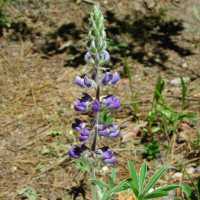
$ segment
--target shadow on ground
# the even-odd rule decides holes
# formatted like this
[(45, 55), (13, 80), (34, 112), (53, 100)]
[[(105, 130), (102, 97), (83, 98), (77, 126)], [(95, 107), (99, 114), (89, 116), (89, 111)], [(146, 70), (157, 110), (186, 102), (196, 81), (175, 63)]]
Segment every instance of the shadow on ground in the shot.
[[(107, 33), (108, 37), (113, 39), (108, 41), (109, 50), (112, 56), (111, 65), (112, 66), (117, 63), (123, 62), (123, 58), (131, 57), (133, 59), (146, 66), (159, 66), (163, 69), (167, 68), (165, 64), (169, 58), (166, 52), (167, 49), (178, 54), (179, 56), (184, 57), (192, 55), (192, 51), (177, 44), (175, 37), (181, 35), (184, 29), (182, 21), (176, 20), (167, 20), (159, 13), (146, 16), (145, 15), (138, 17), (134, 20), (128, 15), (121, 19), (117, 18), (114, 13), (107, 11), (106, 14), (106, 19), (108, 23), (107, 28)], [(78, 29), (74, 23), (67, 24), (63, 24), (57, 31), (46, 36), (46, 41), (42, 48), (42, 51), (45, 55), (50, 56), (66, 52), (70, 58), (65, 63), (65, 67), (77, 67), (81, 64), (84, 64), (83, 56), (85, 48), (82, 42), (86, 37), (86, 31)], [(84, 19), (85, 25), (86, 23), (86, 19)], [(121, 39), (125, 37), (125, 41)]]

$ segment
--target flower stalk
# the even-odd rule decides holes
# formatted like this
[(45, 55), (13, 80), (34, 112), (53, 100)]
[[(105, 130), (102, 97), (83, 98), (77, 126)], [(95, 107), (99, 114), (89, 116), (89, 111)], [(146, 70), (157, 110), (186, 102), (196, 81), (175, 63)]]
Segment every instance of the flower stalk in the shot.
[[(120, 131), (117, 125), (113, 124), (113, 122), (105, 122), (100, 118), (100, 114), (105, 110), (110, 113), (112, 113), (112, 110), (118, 109), (120, 105), (118, 98), (113, 95), (101, 96), (102, 87), (109, 85), (114, 85), (120, 80), (120, 76), (117, 72), (113, 73), (109, 69), (101, 67), (110, 60), (110, 55), (106, 49), (107, 48), (106, 35), (104, 25), (104, 18), (102, 13), (98, 5), (95, 5), (93, 10), (90, 16), (90, 26), (88, 38), (88, 50), (85, 56), (85, 60), (87, 64), (92, 66), (92, 70), (93, 72), (91, 77), (85, 74), (80, 76), (76, 76), (75, 81), (76, 85), (86, 89), (87, 88), (95, 88), (95, 96), (93, 97), (88, 94), (84, 92), (81, 98), (78, 98), (74, 103), (74, 107), (75, 111), (87, 114), (93, 114), (94, 118), (91, 122), (86, 122), (79, 119), (75, 119), (75, 123), (73, 123), (72, 128), (80, 134), (79, 141), (82, 143), (77, 145), (73, 145), (69, 151), (69, 156), (76, 158), (83, 156), (87, 159), (91, 169), (90, 171), (90, 175), (92, 190), (92, 200), (100, 200), (100, 197), (98, 197), (98, 192), (93, 180), (97, 179), (96, 178), (96, 172), (98, 171), (99, 165), (98, 159), (100, 158), (104, 164), (113, 165), (116, 163), (116, 158), (114, 154), (108, 147), (104, 146), (99, 149), (97, 142), (98, 137), (103, 137), (112, 138), (116, 137), (120, 135)], [(89, 138), (92, 138), (90, 149), (86, 144)]]

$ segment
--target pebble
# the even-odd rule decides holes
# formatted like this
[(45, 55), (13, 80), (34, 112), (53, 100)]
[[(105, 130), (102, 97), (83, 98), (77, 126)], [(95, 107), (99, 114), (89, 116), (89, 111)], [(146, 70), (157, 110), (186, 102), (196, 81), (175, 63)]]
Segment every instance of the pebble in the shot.
[(186, 169), (186, 172), (191, 175), (191, 174), (195, 173), (196, 169), (194, 167), (190, 167)]
[(188, 68), (188, 65), (185, 61), (182, 65), (182, 68)]
[[(177, 87), (181, 85), (181, 79), (180, 78), (176, 78), (170, 81), (170, 83), (171, 85)], [(183, 81), (184, 79), (185, 83), (187, 83), (191, 80), (190, 79), (189, 77), (183, 77)]]
[(178, 172), (174, 174), (173, 177), (174, 179), (178, 178), (182, 178), (183, 174), (179, 172)]
[(102, 169), (100, 171), (101, 173), (105, 175), (106, 174), (109, 172), (109, 168), (106, 166), (102, 167)]
[(195, 170), (196, 173), (200, 173), (200, 166), (198, 166)]
[(176, 192), (173, 190), (171, 191), (170, 191), (168, 196), (166, 197), (162, 197), (161, 200), (174, 200), (175, 196), (176, 196)]

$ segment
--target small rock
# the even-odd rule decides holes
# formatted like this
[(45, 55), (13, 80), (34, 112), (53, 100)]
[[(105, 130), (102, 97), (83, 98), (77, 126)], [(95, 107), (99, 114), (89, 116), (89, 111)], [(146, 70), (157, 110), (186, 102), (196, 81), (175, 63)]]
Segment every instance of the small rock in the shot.
[(190, 167), (186, 169), (186, 171), (188, 174), (192, 174), (195, 173), (195, 168), (191, 167)]
[(109, 172), (109, 168), (107, 166), (103, 166), (105, 167), (102, 167), (101, 171), (100, 169), (101, 174), (105, 175)]
[(174, 179), (178, 178), (178, 179), (182, 178), (183, 174), (179, 172), (178, 172), (174, 174), (173, 177)]
[(188, 65), (185, 61), (182, 65), (182, 68), (188, 68)]
[(152, 9), (156, 7), (156, 2), (153, 0), (145, 0), (144, 3), (147, 8), (148, 9)]
[[(181, 79), (180, 78), (176, 78), (170, 81), (170, 83), (171, 85), (177, 87), (181, 85)], [(189, 77), (183, 77), (183, 79), (186, 84), (189, 83), (190, 79)]]
[(195, 170), (196, 173), (200, 173), (200, 166), (198, 166)]
[(17, 171), (17, 167), (15, 166), (14, 165), (11, 169), (11, 170), (13, 173)]
[(162, 197), (161, 200), (174, 200), (175, 196), (176, 196), (176, 192), (173, 190), (171, 191), (170, 191), (168, 196), (166, 197)]

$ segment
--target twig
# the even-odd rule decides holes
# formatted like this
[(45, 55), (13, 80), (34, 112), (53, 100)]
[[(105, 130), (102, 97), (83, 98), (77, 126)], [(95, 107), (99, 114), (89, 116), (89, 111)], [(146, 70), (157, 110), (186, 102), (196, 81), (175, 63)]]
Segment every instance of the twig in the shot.
[(86, 3), (90, 4), (94, 4), (96, 3), (92, 0), (78, 0), (77, 3), (85, 2)]

